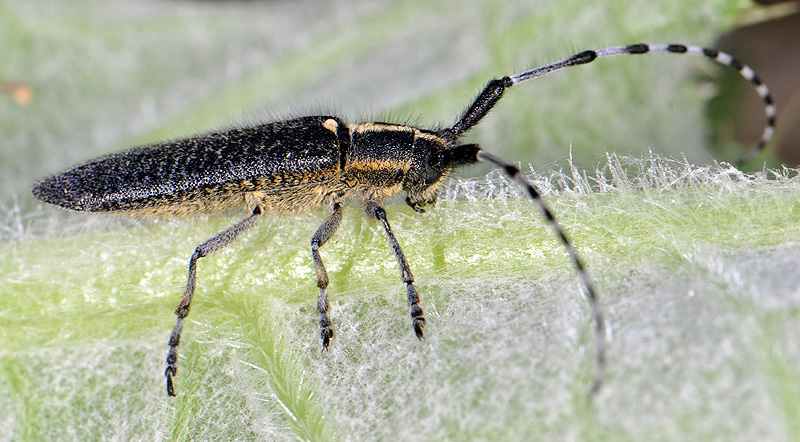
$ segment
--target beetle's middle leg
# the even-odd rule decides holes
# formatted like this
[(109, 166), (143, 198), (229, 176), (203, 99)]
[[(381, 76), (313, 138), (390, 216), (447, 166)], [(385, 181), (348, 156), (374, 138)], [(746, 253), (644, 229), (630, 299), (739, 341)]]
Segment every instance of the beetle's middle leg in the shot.
[(329, 281), (326, 269), (321, 259), (319, 252), (319, 248), (326, 243), (339, 227), (342, 219), (342, 209), (340, 203), (336, 202), (333, 205), (333, 212), (323, 223), (318, 229), (312, 238), (311, 242), (312, 256), (315, 268), (317, 279), (317, 284), (319, 288), (318, 311), (320, 314), (320, 334), (322, 341), (323, 351), (328, 347), (330, 340), (333, 336), (333, 331), (330, 320), (327, 313), (328, 308), (327, 295), (327, 288)]
[(381, 221), (388, 238), (391, 247), (399, 266), (402, 281), (407, 284), (407, 301), (409, 305), (413, 328), (418, 339), (422, 340), (425, 323), (423, 311), (419, 305), (419, 296), (417, 290), (414, 285), (414, 278), (412, 274), (408, 263), (387, 219), (385, 210), (376, 202), (372, 201), (365, 201), (364, 212), (369, 216)]

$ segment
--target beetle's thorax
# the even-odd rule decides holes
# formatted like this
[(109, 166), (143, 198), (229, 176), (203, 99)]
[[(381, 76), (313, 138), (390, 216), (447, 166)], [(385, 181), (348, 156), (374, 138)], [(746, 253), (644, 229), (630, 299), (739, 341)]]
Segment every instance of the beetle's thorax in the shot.
[(388, 197), (402, 191), (406, 191), (411, 200), (422, 204), (432, 202), (449, 170), (441, 161), (441, 152), (446, 149), (444, 142), (436, 133), (407, 126), (382, 123), (349, 124), (350, 136), (350, 145), (343, 163), (342, 178), (348, 185), (379, 197)]

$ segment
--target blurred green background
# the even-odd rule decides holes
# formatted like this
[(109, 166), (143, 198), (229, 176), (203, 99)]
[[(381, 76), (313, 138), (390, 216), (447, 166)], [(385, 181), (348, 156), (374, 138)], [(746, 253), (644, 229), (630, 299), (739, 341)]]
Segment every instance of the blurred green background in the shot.
[[(412, 122), (429, 128), (450, 124), (488, 80), (560, 59), (585, 49), (643, 41), (711, 44), (720, 31), (732, 26), (747, 1), (706, 1), (699, 6), (647, 1), (567, 2), (525, 1), (249, 1), (247, 2), (175, 1), (130, 2), (52, 1), (0, 3), (0, 82), (24, 82), (34, 93), (33, 101), (22, 107), (6, 96), (0, 101), (2, 145), (0, 149), (0, 201), (8, 207), (15, 201), (25, 212), (32, 207), (28, 192), (32, 181), (100, 154), (142, 144), (255, 121), (329, 111), (353, 120), (385, 119)], [(494, 152), (541, 167), (572, 155), (579, 166), (593, 166), (607, 149), (617, 153), (656, 152), (675, 157), (685, 154), (690, 161), (709, 162), (708, 131), (703, 115), (704, 103), (715, 93), (712, 85), (699, 79), (718, 72), (712, 62), (662, 55), (602, 60), (595, 65), (536, 80), (514, 89), (469, 138)]]
[[(639, 42), (709, 44), (751, 7), (745, 1), (420, 1), (0, 1), (0, 83), (27, 85), (34, 95), (26, 105), (9, 94), (0, 97), (0, 225), (5, 243), (0, 250), (0, 440), (521, 440), (799, 440), (800, 360), (796, 263), (800, 255), (796, 171), (748, 175), (710, 163), (737, 160), (741, 151), (728, 144), (711, 154), (704, 104), (718, 92), (712, 81), (719, 70), (706, 60), (660, 54), (610, 59), (515, 87), (468, 138), (490, 151), (543, 172), (538, 181), (595, 275), (609, 320), (609, 381), (592, 409), (585, 404), (593, 363), (588, 311), (563, 250), (539, 220), (538, 212), (498, 175), (454, 182), (440, 207), (420, 216), (403, 206), (390, 206), (389, 217), (416, 275), (428, 321), (426, 340), (418, 344), (410, 331), (402, 286), (382, 232), (356, 209), (347, 210), (342, 228), (322, 252), (331, 274), (332, 317), (337, 335), (330, 352), (319, 354), (315, 287), (308, 243), (324, 212), (265, 218), (244, 241), (200, 263), (197, 299), (186, 327), (176, 383), (179, 398), (166, 399), (162, 374), (167, 340), (192, 247), (231, 223), (233, 218), (196, 222), (131, 222), (63, 213), (35, 202), (28, 191), (35, 180), (88, 158), (140, 144), (268, 119), (324, 112), (355, 120), (391, 120), (433, 127), (450, 124), (487, 81), (593, 48)], [(583, 176), (567, 168), (570, 155), (578, 170), (600, 168), (609, 177), (603, 192), (571, 191)], [(618, 161), (605, 151), (646, 159)], [(475, 167), (463, 174), (483, 177), (489, 170)], [(649, 149), (678, 161), (649, 157)]]

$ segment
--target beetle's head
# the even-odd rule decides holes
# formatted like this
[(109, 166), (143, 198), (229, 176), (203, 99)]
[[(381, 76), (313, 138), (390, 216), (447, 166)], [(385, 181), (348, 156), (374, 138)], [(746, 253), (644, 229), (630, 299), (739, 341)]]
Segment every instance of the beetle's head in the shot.
[(471, 144), (448, 148), (445, 140), (441, 137), (434, 134), (426, 134), (422, 137), (415, 137), (412, 167), (406, 173), (402, 188), (409, 194), (405, 202), (417, 210), (422, 206), (434, 203), (443, 187), (446, 180), (453, 169), (465, 165), (477, 162), (476, 154), (479, 149), (477, 145)]

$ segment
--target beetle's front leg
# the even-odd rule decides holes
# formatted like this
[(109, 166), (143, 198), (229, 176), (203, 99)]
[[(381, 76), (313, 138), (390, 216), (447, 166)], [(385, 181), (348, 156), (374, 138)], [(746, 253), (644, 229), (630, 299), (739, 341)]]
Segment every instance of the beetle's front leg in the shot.
[(425, 325), (425, 320), (422, 309), (419, 305), (419, 296), (417, 290), (414, 285), (414, 278), (410, 270), (409, 265), (387, 219), (385, 210), (376, 202), (368, 200), (365, 204), (364, 210), (367, 215), (378, 220), (382, 223), (388, 238), (391, 247), (399, 266), (402, 281), (407, 284), (407, 299), (410, 309), (410, 315), (412, 319), (412, 325), (416, 335), (420, 341), (423, 337), (423, 329)]

